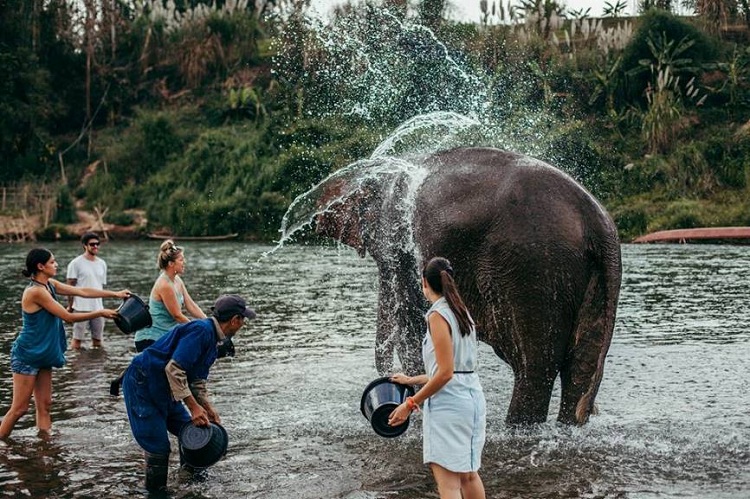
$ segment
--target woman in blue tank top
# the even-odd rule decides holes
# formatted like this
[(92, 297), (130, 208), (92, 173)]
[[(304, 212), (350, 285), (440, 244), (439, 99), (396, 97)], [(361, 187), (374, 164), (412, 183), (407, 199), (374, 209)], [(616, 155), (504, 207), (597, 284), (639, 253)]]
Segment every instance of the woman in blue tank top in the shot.
[(436, 257), (427, 262), (422, 274), (422, 287), (424, 295), (432, 305), (426, 314), (427, 332), (423, 341), (422, 354), (427, 374), (411, 377), (401, 373), (391, 376), (394, 382), (411, 385), (424, 385), (417, 393), (395, 409), (390, 416), (389, 424), (396, 426), (403, 424), (412, 412), (423, 405), (423, 462), (430, 466), (438, 486), (440, 499), (485, 499), (484, 485), (478, 474), (485, 437), (486, 403), (476, 370), (478, 345), (474, 323), (458, 291), (453, 278), (454, 270), (446, 258)]
[(180, 275), (184, 273), (186, 262), (183, 249), (179, 247), (171, 240), (166, 240), (161, 244), (157, 264), (161, 272), (151, 291), (149, 299), (149, 309), (152, 319), (152, 326), (141, 330), (137, 331), (134, 338), (136, 351), (140, 352), (152, 344), (177, 324), (189, 322), (191, 319), (183, 313), (183, 307), (195, 318), (206, 318), (205, 314), (192, 299)]
[(51, 428), (50, 410), (52, 399), (52, 368), (61, 367), (66, 361), (64, 353), (67, 347), (63, 321), (70, 322), (84, 321), (101, 317), (112, 319), (117, 316), (117, 311), (109, 309), (77, 313), (69, 311), (57, 301), (57, 294), (90, 298), (125, 298), (131, 294), (128, 290), (112, 291), (70, 286), (52, 278), (57, 274), (58, 264), (51, 252), (42, 248), (34, 248), (26, 256), (26, 267), (21, 273), (30, 279), (29, 286), (24, 290), (21, 303), (23, 324), (22, 329), (11, 348), (11, 368), (13, 380), (13, 394), (11, 406), (0, 424), (0, 438), (8, 438), (15, 424), (28, 410), (32, 394), (35, 401), (37, 426), (40, 432), (49, 432)]

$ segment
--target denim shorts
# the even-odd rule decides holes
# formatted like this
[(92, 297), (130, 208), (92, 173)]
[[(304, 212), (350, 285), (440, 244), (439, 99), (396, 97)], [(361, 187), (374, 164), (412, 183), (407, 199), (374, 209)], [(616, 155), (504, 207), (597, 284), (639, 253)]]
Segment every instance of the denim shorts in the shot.
[(11, 355), (11, 370), (13, 373), (25, 375), (36, 376), (39, 372), (40, 369), (31, 366), (25, 363), (18, 359), (15, 355)]

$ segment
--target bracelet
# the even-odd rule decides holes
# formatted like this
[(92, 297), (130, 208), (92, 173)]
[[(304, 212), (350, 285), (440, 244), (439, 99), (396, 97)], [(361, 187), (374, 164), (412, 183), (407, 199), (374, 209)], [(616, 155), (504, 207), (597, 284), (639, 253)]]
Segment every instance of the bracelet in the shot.
[(411, 396), (406, 398), (406, 403), (408, 407), (411, 411), (415, 411), (419, 412), (419, 406), (413, 399)]

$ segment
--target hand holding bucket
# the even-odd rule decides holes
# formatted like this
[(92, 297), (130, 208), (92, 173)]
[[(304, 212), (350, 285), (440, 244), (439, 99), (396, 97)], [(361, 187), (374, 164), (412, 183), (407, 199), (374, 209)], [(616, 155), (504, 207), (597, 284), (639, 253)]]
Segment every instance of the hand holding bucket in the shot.
[(414, 394), (413, 388), (407, 385), (396, 383), (386, 376), (375, 380), (366, 387), (362, 396), (360, 409), (362, 413), (370, 422), (374, 430), (378, 435), (388, 438), (396, 437), (405, 432), (409, 424), (409, 417), (401, 425), (391, 426), (388, 421), (391, 413), (410, 396)]

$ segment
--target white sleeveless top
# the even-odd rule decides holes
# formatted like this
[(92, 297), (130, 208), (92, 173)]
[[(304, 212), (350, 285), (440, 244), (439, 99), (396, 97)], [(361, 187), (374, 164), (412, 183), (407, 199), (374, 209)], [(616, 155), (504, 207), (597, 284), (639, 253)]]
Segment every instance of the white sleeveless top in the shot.
[[(454, 377), (440, 390), (451, 389), (450, 385), (456, 383), (462, 385), (467, 385), (475, 389), (481, 389), (476, 371), (478, 364), (478, 346), (475, 328), (472, 324), (470, 335), (461, 336), (459, 325), (456, 317), (445, 298), (441, 297), (433, 303), (431, 307), (425, 315), (426, 319), (433, 313), (439, 313), (447, 322), (450, 328), (453, 347), (454, 369)], [(423, 342), (422, 352), (426, 373), (431, 379), (437, 371), (437, 365), (434, 346), (429, 329), (429, 320), (428, 322), (428, 331)]]

